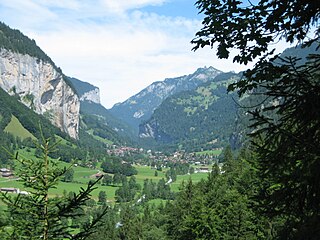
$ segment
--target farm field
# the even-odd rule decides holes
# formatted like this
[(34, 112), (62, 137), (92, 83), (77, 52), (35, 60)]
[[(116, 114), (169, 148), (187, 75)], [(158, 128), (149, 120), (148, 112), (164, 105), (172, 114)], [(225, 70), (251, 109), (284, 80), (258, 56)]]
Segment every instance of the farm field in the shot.
[[(100, 169), (92, 169), (79, 166), (73, 166), (74, 174), (73, 182), (59, 182), (56, 188), (51, 190), (50, 193), (51, 197), (60, 196), (71, 191), (75, 192), (79, 191), (81, 187), (85, 188), (87, 184), (90, 180), (95, 180), (95, 174), (102, 172)], [(145, 179), (151, 179), (155, 182), (158, 182), (161, 178), (165, 178), (165, 172), (168, 170), (164, 168), (163, 171), (158, 171), (158, 177), (154, 176), (155, 174), (155, 169), (150, 168), (149, 166), (134, 165), (138, 172), (135, 176), (138, 183), (142, 186)], [(170, 184), (171, 190), (177, 192), (182, 182), (187, 181), (190, 177), (193, 182), (198, 182), (208, 176), (208, 173), (196, 173), (189, 175), (177, 175), (177, 181)], [(115, 192), (118, 188), (118, 186), (102, 186), (101, 184), (97, 184), (97, 188), (92, 193), (93, 199), (98, 200), (98, 196), (100, 191), (105, 191), (109, 202), (115, 202)], [(23, 188), (22, 182), (16, 179), (9, 179), (0, 177), (0, 187), (8, 187), (17, 188), (28, 191), (28, 189)], [(58, 164), (61, 167), (69, 167), (71, 164), (62, 162)]]

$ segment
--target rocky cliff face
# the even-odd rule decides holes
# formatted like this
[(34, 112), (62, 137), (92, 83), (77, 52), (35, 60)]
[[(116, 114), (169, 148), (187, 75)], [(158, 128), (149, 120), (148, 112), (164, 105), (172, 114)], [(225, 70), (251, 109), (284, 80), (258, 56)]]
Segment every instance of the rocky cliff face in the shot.
[(51, 64), (37, 58), (12, 52), (4, 49), (0, 49), (0, 86), (11, 95), (18, 95), (21, 101), (36, 112), (49, 118), (52, 123), (74, 138), (78, 138), (79, 116), (80, 102), (78, 97), (70, 86), (65, 81), (62, 74), (57, 71)]
[(84, 93), (84, 94), (80, 96), (80, 101), (90, 101), (95, 103), (100, 104), (100, 92), (99, 88), (95, 88), (95, 89)]
[(70, 81), (72, 84), (75, 90), (80, 98), (80, 101), (87, 101), (95, 103), (100, 104), (100, 92), (99, 88), (87, 82), (82, 81), (76, 78), (71, 77), (67, 77), (68, 81)]

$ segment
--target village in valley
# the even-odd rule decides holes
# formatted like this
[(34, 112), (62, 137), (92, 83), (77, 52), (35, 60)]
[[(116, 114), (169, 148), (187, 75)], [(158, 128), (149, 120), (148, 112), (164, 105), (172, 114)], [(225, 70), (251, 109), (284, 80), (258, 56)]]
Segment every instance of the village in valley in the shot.
[[(142, 148), (137, 148), (113, 145), (107, 149), (107, 156), (116, 157), (122, 159), (121, 164), (126, 164), (138, 167), (147, 167), (156, 171), (163, 171), (164, 173), (174, 166), (182, 165), (187, 166), (187, 170), (179, 174), (207, 173), (211, 172), (212, 166), (216, 162), (221, 170), (222, 163), (219, 163), (219, 156), (222, 152), (222, 148), (216, 148), (209, 151), (188, 153), (185, 151), (177, 151), (171, 154), (165, 153), (158, 151), (146, 150)], [(73, 168), (82, 167), (96, 171), (96, 173), (83, 177), (95, 179), (107, 174), (100, 169), (101, 163), (99, 160), (95, 159), (92, 161), (85, 162), (81, 161), (73, 161)], [(2, 176), (1, 182), (13, 182), (19, 180), (14, 174), (13, 168), (7, 167), (2, 167), (0, 170), (1, 178)], [(15, 187), (11, 187), (6, 184), (7, 187), (1, 187), (0, 191), (4, 192), (20, 194), (28, 194), (28, 192)]]
[(165, 167), (169, 164), (175, 163), (188, 164), (194, 168), (194, 173), (201, 172), (210, 172), (212, 164), (217, 163), (220, 167), (223, 166), (219, 162), (219, 157), (223, 149), (224, 148), (215, 148), (209, 151), (187, 153), (185, 150), (177, 151), (171, 154), (166, 154), (160, 151), (146, 150), (142, 148), (136, 148), (123, 146), (119, 146), (113, 145), (112, 148), (108, 149), (107, 153), (112, 156), (116, 156), (121, 157), (125, 159), (129, 157), (134, 157), (135, 161), (134, 164), (141, 164), (152, 167), (158, 166)]

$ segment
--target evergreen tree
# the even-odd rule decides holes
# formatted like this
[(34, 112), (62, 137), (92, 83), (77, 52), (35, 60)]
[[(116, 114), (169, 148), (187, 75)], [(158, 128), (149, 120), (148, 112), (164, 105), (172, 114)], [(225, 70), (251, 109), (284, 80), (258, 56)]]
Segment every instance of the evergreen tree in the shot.
[(74, 171), (72, 168), (68, 168), (65, 173), (64, 176), (64, 178), (62, 180), (65, 182), (71, 182), (73, 181)]
[(101, 204), (106, 204), (107, 200), (107, 195), (105, 191), (100, 191), (98, 197), (98, 202)]
[(113, 180), (112, 176), (108, 174), (105, 174), (102, 179), (102, 184), (106, 186), (108, 186), (112, 184)]
[(121, 209), (120, 216), (122, 226), (121, 226), (119, 231), (120, 237), (120, 239), (133, 240), (137, 240), (141, 239), (142, 235), (142, 222), (138, 214), (137, 213), (137, 209), (131, 206), (127, 205), (123, 205)]
[(98, 227), (96, 231), (91, 235), (88, 238), (88, 240), (118, 240), (120, 239), (119, 234), (119, 227), (116, 227), (119, 225), (119, 221), (118, 210), (115, 206), (115, 208), (109, 208), (106, 214), (103, 218), (102, 220), (103, 222), (100, 227)]
[(117, 173), (116, 172), (113, 176), (113, 184), (116, 185), (120, 184), (121, 182), (121, 178), (122, 180), (121, 174)]
[(10, 195), (6, 193), (1, 193), (1, 200), (7, 205), (9, 218), (8, 223), (9, 228), (2, 229), (4, 233), (1, 239), (41, 239), (45, 240), (54, 239), (84, 239), (91, 234), (98, 225), (100, 220), (106, 212), (105, 208), (91, 220), (86, 225), (79, 233), (73, 235), (71, 227), (65, 224), (67, 219), (71, 219), (79, 216), (79, 212), (85, 204), (88, 199), (90, 199), (90, 194), (95, 188), (94, 186), (100, 179), (88, 185), (86, 189), (81, 189), (79, 193), (74, 195), (70, 198), (61, 197), (49, 198), (49, 190), (55, 188), (67, 170), (57, 167), (57, 161), (48, 157), (49, 152), (54, 151), (56, 144), (50, 146), (50, 139), (45, 139), (42, 135), (42, 142), (36, 146), (42, 151), (41, 158), (25, 159), (20, 157), (18, 153), (14, 156), (15, 161), (19, 162), (20, 166), (16, 173), (29, 193), (25, 195), (20, 194), (16, 195)]
[[(320, 184), (319, 175), (317, 171), (320, 167), (320, 153), (319, 149), (320, 139), (320, 117), (318, 109), (320, 108), (320, 60), (319, 47), (320, 33), (319, 22), (320, 6), (318, 1), (308, 0), (281, 1), (263, 0), (254, 3), (250, 2), (246, 5), (240, 1), (198, 0), (196, 4), (205, 17), (202, 29), (196, 34), (196, 38), (192, 41), (195, 45), (194, 49), (218, 44), (217, 54), (219, 58), (228, 58), (231, 48), (239, 50), (232, 59), (237, 62), (246, 64), (256, 59), (258, 60), (254, 68), (245, 72), (241, 80), (229, 86), (229, 90), (238, 90), (240, 97), (244, 94), (253, 94), (261, 96), (264, 100), (253, 110), (249, 111), (252, 118), (252, 142), (258, 158), (258, 174), (262, 183), (258, 196), (259, 202), (259, 210), (274, 221), (283, 219), (283, 225), (277, 233), (277, 237), (283, 239), (317, 239), (320, 234)], [(297, 41), (304, 47), (315, 45), (316, 53), (309, 56), (307, 61), (293, 57), (283, 57), (274, 54), (275, 49), (268, 48), (281, 38), (290, 43)]]

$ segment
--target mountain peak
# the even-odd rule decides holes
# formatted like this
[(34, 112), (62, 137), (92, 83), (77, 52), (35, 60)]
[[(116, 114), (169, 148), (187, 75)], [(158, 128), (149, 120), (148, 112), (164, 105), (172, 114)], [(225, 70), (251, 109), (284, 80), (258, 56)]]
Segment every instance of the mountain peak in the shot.
[(84, 82), (78, 79), (70, 77), (67, 77), (67, 78), (72, 84), (80, 99), (80, 101), (85, 101), (85, 100), (97, 103), (98, 104), (100, 104), (100, 92), (99, 88), (87, 82)]
[[(201, 84), (205, 83), (214, 79), (215, 77), (223, 72), (214, 68), (213, 66), (207, 67), (206, 66), (202, 68), (198, 68), (194, 73), (173, 78), (167, 78), (162, 81), (158, 81), (153, 83), (138, 93), (122, 103), (114, 105), (111, 111), (115, 116), (121, 119), (136, 129), (139, 129), (139, 124), (148, 119), (156, 108), (168, 97), (179, 92), (193, 90)], [(136, 104), (131, 104), (133, 102)]]
[(196, 70), (196, 72), (201, 71), (212, 71), (210, 72), (215, 71), (221, 71), (217, 69), (212, 66), (206, 67), (208, 66), (203, 66), (205, 67), (201, 67)]

